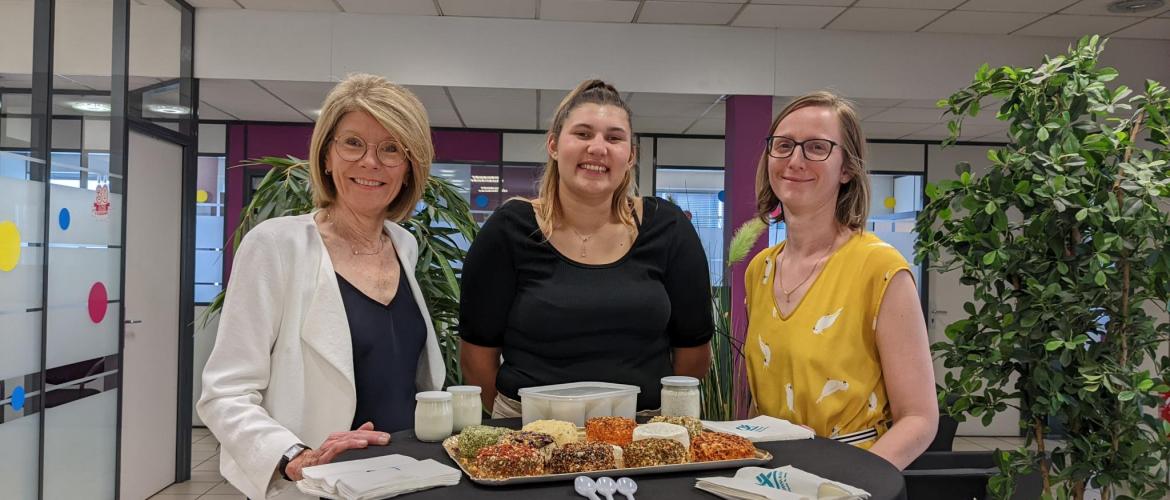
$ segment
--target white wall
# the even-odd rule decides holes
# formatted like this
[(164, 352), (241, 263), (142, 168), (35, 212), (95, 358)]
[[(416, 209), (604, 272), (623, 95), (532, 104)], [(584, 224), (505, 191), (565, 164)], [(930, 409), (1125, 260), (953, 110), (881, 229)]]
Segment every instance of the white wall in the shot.
[(725, 149), (724, 140), (720, 139), (662, 138), (658, 138), (656, 156), (658, 166), (685, 166), (708, 167), (723, 167), (725, 160)]
[[(854, 98), (939, 98), (967, 83), (980, 64), (1038, 64), (1043, 55), (1064, 51), (1071, 40), (1040, 37), (784, 30), (673, 25), (556, 22), (535, 20), (362, 15), (328, 13), (198, 9), (196, 27), (196, 76), (202, 78), (331, 81), (353, 71), (377, 72), (403, 84), (514, 88), (569, 89), (584, 78), (600, 75), (626, 91), (711, 94), (796, 95), (815, 88), (832, 87)], [(1104, 62), (1119, 68), (1123, 82), (1139, 82), (1146, 78), (1170, 81), (1170, 41), (1111, 40)], [(371, 57), (372, 50), (393, 47), (393, 57)], [(807, 64), (812, 53), (825, 64)], [(582, 40), (589, 40), (588, 50), (580, 50)]]
[(195, 329), (193, 345), (193, 371), (192, 398), (192, 425), (197, 426), (204, 425), (194, 408), (195, 403), (199, 400), (202, 390), (202, 371), (210, 355), (217, 333), (219, 317), (217, 316), (205, 325), (203, 323), (203, 316), (207, 306), (196, 306), (194, 314), (195, 322)]

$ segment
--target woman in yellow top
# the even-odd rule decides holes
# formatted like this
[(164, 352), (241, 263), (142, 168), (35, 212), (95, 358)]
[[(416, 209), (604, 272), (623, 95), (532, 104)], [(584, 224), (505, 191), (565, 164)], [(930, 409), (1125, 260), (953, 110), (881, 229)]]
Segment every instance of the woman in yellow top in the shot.
[(818, 434), (870, 450), (903, 469), (927, 448), (937, 429), (938, 410), (927, 333), (916, 287), (907, 263), (896, 249), (863, 229), (868, 216), (869, 183), (864, 164), (864, 139), (852, 104), (829, 92), (817, 92), (794, 99), (774, 120), (757, 172), (758, 210), (761, 218), (786, 222), (787, 240), (754, 256), (745, 274), (749, 323), (745, 347), (752, 398), (757, 412), (811, 427)]

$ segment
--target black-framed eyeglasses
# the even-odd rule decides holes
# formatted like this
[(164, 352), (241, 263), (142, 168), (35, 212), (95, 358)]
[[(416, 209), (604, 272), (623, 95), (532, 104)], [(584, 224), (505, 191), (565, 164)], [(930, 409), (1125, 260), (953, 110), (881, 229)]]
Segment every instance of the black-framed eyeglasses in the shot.
[[(355, 135), (347, 134), (334, 137), (334, 144), (337, 152), (341, 159), (352, 162), (360, 161), (367, 153), (370, 148), (363, 139)], [(394, 167), (406, 163), (406, 152), (409, 150), (396, 141), (388, 140), (376, 144), (376, 157), (381, 164), (387, 167)]]
[(799, 142), (784, 136), (768, 136), (766, 140), (766, 147), (768, 155), (775, 158), (789, 158), (798, 146), (801, 148), (804, 158), (810, 161), (824, 161), (828, 159), (834, 147), (840, 145), (831, 140), (825, 139), (811, 139)]

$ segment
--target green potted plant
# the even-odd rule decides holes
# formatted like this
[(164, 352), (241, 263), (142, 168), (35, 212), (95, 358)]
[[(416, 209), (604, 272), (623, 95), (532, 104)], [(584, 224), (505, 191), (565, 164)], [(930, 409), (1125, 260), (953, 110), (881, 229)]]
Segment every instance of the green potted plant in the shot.
[[(458, 247), (455, 236), (471, 241), (478, 231), (467, 202), (452, 184), (440, 178), (429, 176), (422, 200), (422, 208), (410, 219), (402, 224), (418, 241), (418, 260), (415, 273), (434, 325), (446, 367), (446, 385), (459, 385), (462, 380), (458, 355), (459, 339), (457, 331), (460, 283), (460, 265), (466, 253)], [(271, 168), (257, 188), (249, 204), (244, 208), (239, 225), (232, 235), (232, 246), (236, 249), (246, 233), (261, 222), (273, 217), (309, 213), (313, 208), (308, 162), (291, 157), (264, 157), (233, 167), (263, 166)], [(224, 296), (222, 291), (209, 305), (203, 317), (204, 323), (222, 308)]]
[[(1165, 314), (1170, 293), (1170, 222), (1167, 215), (1170, 179), (1167, 119), (1170, 115), (1170, 96), (1163, 85), (1148, 80), (1140, 93), (1108, 83), (1118, 77), (1115, 69), (1097, 66), (1105, 42), (1096, 36), (1083, 38), (1065, 54), (1047, 58), (1038, 67), (980, 67), (971, 84), (938, 103), (951, 118), (949, 144), (960, 136), (963, 117), (979, 114), (981, 101), (1001, 99), (996, 118), (1009, 123), (1009, 144), (988, 150), (986, 174), (977, 174), (967, 165), (959, 165), (960, 178), (927, 186), (928, 203), (917, 221), (917, 256), (936, 270), (961, 272), (963, 284), (973, 287), (975, 300), (963, 306), (968, 316), (946, 327), (947, 340), (932, 347), (950, 371), (943, 378), (939, 401), (954, 400), (943, 409), (960, 420), (969, 415), (986, 423), (1010, 406), (1019, 409), (1025, 446), (996, 454), (1000, 472), (988, 482), (989, 491), (999, 498), (1010, 497), (1015, 478), (1038, 469), (1043, 477), (1045, 498), (1083, 498), (1088, 488), (1099, 489), (1103, 498), (1163, 498), (1170, 490), (1167, 479), (1170, 426), (1157, 415), (1170, 379), (1170, 358), (1162, 354), (1170, 335), (1170, 325), (1156, 317)], [(1062, 445), (1047, 450), (1044, 439), (1055, 426), (1063, 429)]]

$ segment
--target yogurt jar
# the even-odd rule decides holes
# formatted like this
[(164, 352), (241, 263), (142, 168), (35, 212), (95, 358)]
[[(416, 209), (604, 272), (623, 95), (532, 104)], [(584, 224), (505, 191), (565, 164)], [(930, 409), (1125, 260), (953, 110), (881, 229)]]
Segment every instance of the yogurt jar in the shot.
[(416, 394), (416, 402), (414, 431), (417, 439), (426, 442), (438, 442), (450, 436), (453, 430), (453, 419), (452, 394), (444, 391), (424, 391)]
[(693, 377), (685, 376), (668, 376), (661, 379), (662, 388), (661, 393), (661, 414), (665, 416), (678, 417), (687, 416), (699, 418), (701, 411), (701, 402), (699, 386), (699, 380)]
[(481, 396), (481, 390), (479, 386), (464, 385), (462, 386), (451, 386), (446, 389), (452, 396), (453, 418), (453, 432), (458, 432), (469, 426), (481, 424), (483, 413)]

